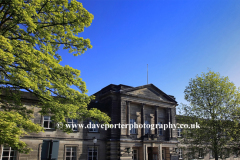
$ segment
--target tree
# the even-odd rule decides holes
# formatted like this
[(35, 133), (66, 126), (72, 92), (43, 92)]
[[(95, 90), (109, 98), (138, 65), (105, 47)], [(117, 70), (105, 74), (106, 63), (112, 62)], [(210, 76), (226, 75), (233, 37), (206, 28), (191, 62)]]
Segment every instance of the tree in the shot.
[[(80, 71), (69, 66), (60, 66), (61, 57), (57, 52), (61, 47), (76, 56), (83, 54), (88, 48), (92, 48), (89, 40), (78, 36), (78, 33), (83, 32), (85, 27), (89, 27), (93, 19), (93, 15), (88, 12), (81, 4), (75, 0), (38, 0), (0, 0), (0, 88), (1, 96), (0, 102), (1, 106), (0, 117), (0, 144), (6, 144), (17, 149), (21, 152), (27, 153), (31, 150), (19, 138), (30, 132), (38, 132), (43, 131), (43, 128), (29, 120), (32, 116), (33, 111), (33, 107), (39, 107), (41, 115), (53, 114), (52, 119), (56, 122), (66, 123), (65, 117), (82, 120), (82, 118), (91, 117), (104, 123), (109, 122), (110, 118), (105, 114), (96, 109), (87, 110), (87, 106), (93, 98), (86, 95), (87, 90), (85, 82), (80, 77)], [(30, 107), (25, 107), (21, 101), (21, 94), (23, 91), (28, 92), (36, 96), (39, 102), (37, 106)], [(65, 131), (70, 131), (65, 128), (61, 128)], [(73, 89), (75, 86), (78, 90)]]
[(239, 117), (240, 92), (233, 83), (229, 81), (228, 77), (221, 77), (219, 73), (215, 73), (211, 71), (207, 72), (209, 73), (204, 73), (200, 76), (196, 76), (196, 78), (190, 80), (189, 84), (184, 91), (185, 95), (185, 99), (189, 102), (189, 105), (182, 105), (180, 120), (181, 123), (185, 123), (192, 124), (198, 122), (200, 126), (200, 129), (185, 129), (183, 132), (183, 139), (181, 139), (182, 143), (185, 143), (188, 149), (187, 156), (197, 156), (200, 154), (204, 154), (212, 152), (213, 156), (216, 160), (220, 157), (225, 159), (230, 153), (234, 153), (237, 146), (239, 151), (239, 141), (237, 141), (236, 137), (239, 137), (239, 119), (235, 117)]

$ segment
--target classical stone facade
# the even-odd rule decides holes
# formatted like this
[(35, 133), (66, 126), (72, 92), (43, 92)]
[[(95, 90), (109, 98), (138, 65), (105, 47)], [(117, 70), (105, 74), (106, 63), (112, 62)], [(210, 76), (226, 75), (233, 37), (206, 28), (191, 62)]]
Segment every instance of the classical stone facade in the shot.
[[(73, 128), (74, 132), (69, 134), (64, 133), (60, 130), (54, 129), (54, 125), (49, 116), (41, 116), (36, 108), (34, 122), (43, 125), (46, 129), (44, 133), (32, 134), (21, 139), (28, 144), (33, 150), (29, 155), (15, 153), (8, 147), (1, 147), (1, 159), (3, 160), (7, 154), (11, 152), (15, 156), (17, 160), (48, 160), (51, 154), (51, 159), (60, 160), (119, 160), (117, 159), (126, 160), (165, 160), (178, 159), (178, 154), (175, 152), (177, 147), (177, 130), (169, 129), (164, 130), (156, 127), (150, 129), (133, 127), (129, 125), (127, 127), (119, 128), (120, 127), (105, 130), (104, 128), (93, 128), (89, 129), (83, 127)], [(90, 103), (89, 108), (97, 108), (106, 113), (111, 117), (111, 124), (136, 124), (140, 127), (140, 124), (175, 124), (176, 122), (175, 116), (177, 103), (174, 97), (165, 93), (152, 84), (150, 84), (138, 87), (132, 87), (124, 85), (116, 85), (110, 84), (93, 95), (95, 95), (96, 99)], [(90, 123), (96, 123), (88, 119), (82, 122), (78, 122), (73, 120), (68, 120), (68, 124), (83, 124), (86, 126)], [(30, 105), (35, 103), (36, 99), (26, 96), (23, 100), (26, 105)], [(94, 145), (93, 141), (94, 137), (98, 140)]]
[[(104, 88), (95, 94), (96, 98), (94, 106), (107, 106), (108, 114), (111, 118), (111, 124), (129, 124), (133, 122), (137, 124), (145, 124), (143, 123), (156, 124), (175, 123), (175, 118), (177, 102), (175, 100), (173, 96), (169, 96), (153, 85), (151, 84), (138, 87), (133, 87), (122, 85), (110, 85)], [(128, 128), (112, 129), (108, 131), (107, 144), (107, 154), (109, 159), (126, 159), (130, 160), (136, 157), (138, 160), (152, 160), (156, 159), (160, 160), (164, 159), (169, 160), (174, 156), (176, 156), (175, 151), (177, 140), (177, 132), (171, 129), (163, 130), (159, 133), (160, 129), (149, 130), (142, 128), (138, 128), (130, 130), (129, 125)], [(134, 152), (127, 153), (127, 149)]]

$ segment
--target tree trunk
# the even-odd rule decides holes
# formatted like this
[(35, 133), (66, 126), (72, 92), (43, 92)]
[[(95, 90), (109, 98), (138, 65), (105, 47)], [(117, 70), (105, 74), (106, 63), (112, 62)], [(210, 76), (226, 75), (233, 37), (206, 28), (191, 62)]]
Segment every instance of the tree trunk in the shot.
[(215, 160), (218, 160), (218, 153), (214, 153), (215, 155)]

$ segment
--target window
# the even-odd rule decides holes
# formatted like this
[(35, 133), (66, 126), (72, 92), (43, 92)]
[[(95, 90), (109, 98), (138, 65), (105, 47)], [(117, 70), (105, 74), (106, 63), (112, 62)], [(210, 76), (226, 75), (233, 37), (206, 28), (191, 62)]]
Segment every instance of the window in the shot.
[(158, 129), (159, 135), (163, 135), (163, 133), (162, 122), (157, 123), (159, 124), (159, 128)]
[(76, 147), (70, 146), (68, 147), (66, 147), (66, 151), (65, 156), (66, 154), (66, 159), (64, 160), (77, 160), (76, 153)]
[(204, 158), (203, 153), (203, 149), (201, 147), (199, 150), (199, 156), (198, 154), (199, 159), (203, 159)]
[(3, 147), (2, 155), (2, 159), (0, 160), (16, 160), (16, 151), (10, 147)]
[(94, 150), (94, 147), (88, 147), (88, 160), (98, 160), (98, 149), (96, 146)]
[(215, 157), (215, 155), (213, 151), (211, 149), (209, 155), (210, 155), (210, 159), (216, 158)]
[(188, 148), (188, 150), (187, 154), (189, 159), (192, 160), (196, 159), (196, 155), (195, 154), (194, 149), (190, 148)]
[(89, 123), (90, 125), (89, 132), (98, 132), (98, 128), (96, 124), (99, 124), (97, 123), (99, 122), (95, 121), (90, 120)]
[(41, 160), (46, 160), (51, 158), (52, 159), (56, 159), (58, 158), (59, 144), (59, 140), (43, 140), (42, 146), (41, 149)]
[(181, 134), (182, 130), (183, 129), (178, 129), (177, 131), (177, 135), (178, 137), (182, 137), (182, 132)]
[(145, 121), (145, 134), (150, 134), (150, 128), (151, 130), (150, 125), (149, 121)]
[(179, 159), (182, 159), (182, 150), (183, 149), (179, 148)]
[(130, 119), (130, 125), (131, 123), (130, 128), (131, 126), (130, 131), (130, 133), (133, 134), (137, 134), (136, 129), (134, 126), (134, 123), (136, 123), (136, 120), (134, 119)]
[(224, 148), (224, 152), (225, 158), (229, 158), (230, 156), (230, 149), (226, 148), (225, 150)]
[(132, 159), (134, 160), (138, 160), (138, 150), (134, 149), (133, 148), (133, 152), (132, 155), (133, 153)]
[(67, 122), (67, 124), (71, 127), (73, 131), (78, 131), (77, 122), (77, 120), (73, 119), (69, 119), (68, 117)]
[(162, 160), (165, 160), (165, 151), (166, 150), (162, 149)]
[(235, 158), (238, 157), (239, 152), (238, 148), (234, 148), (234, 156)]
[(53, 129), (54, 128), (54, 124), (52, 120), (51, 121), (51, 116), (44, 116), (43, 119), (43, 127), (46, 129)]
[(238, 155), (235, 151), (234, 156), (235, 159), (236, 157), (237, 159)]

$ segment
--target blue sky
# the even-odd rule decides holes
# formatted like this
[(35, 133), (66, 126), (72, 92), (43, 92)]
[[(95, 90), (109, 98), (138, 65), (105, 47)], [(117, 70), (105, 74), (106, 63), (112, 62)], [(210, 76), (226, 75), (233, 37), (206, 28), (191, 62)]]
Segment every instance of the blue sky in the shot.
[(166, 93), (175, 96), (178, 103), (187, 103), (184, 99), (184, 90), (190, 79), (203, 72), (208, 72), (208, 68), (215, 72), (219, 72), (223, 76), (228, 76), (230, 80), (238, 87), (240, 86), (240, 53), (240, 1), (234, 0), (82, 0), (81, 2), (86, 9), (95, 16), (92, 25), (79, 34), (79, 36), (90, 39), (93, 48), (88, 50), (85, 54), (75, 57), (63, 50), (59, 51), (63, 58), (62, 65), (69, 65), (74, 68), (81, 70), (81, 78), (85, 81), (90, 95), (98, 91), (109, 84), (123, 84), (135, 87), (147, 84), (147, 63), (149, 71), (149, 83), (152, 83)]

